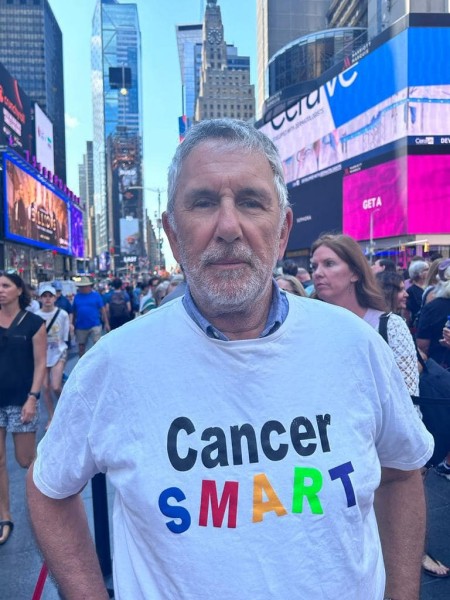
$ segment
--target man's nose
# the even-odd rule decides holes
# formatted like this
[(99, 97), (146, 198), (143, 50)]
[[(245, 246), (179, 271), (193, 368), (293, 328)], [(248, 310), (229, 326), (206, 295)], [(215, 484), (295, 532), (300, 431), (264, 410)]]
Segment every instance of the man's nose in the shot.
[(240, 238), (242, 234), (239, 210), (231, 199), (226, 199), (221, 202), (217, 215), (216, 236), (226, 242), (231, 243)]

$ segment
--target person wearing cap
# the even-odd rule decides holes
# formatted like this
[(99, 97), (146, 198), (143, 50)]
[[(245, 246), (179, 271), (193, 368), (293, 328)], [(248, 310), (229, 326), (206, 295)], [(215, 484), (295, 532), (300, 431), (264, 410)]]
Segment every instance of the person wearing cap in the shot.
[(43, 384), (43, 397), (48, 413), (48, 418), (47, 429), (52, 419), (54, 412), (54, 405), (58, 400), (62, 390), (62, 379), (65, 363), (66, 365), (70, 323), (68, 313), (64, 310), (56, 306), (57, 294), (55, 289), (50, 283), (43, 283), (39, 289), (39, 294), (41, 305), (40, 310), (36, 313), (46, 321), (47, 337), (47, 352), (46, 375)]
[(78, 344), (79, 356), (80, 358), (84, 355), (88, 341), (91, 340), (93, 345), (99, 341), (102, 333), (102, 324), (106, 333), (110, 330), (107, 312), (102, 297), (97, 291), (93, 290), (93, 284), (89, 277), (83, 275), (75, 282), (77, 290), (73, 303), (75, 337)]
[(63, 287), (61, 281), (55, 280), (52, 284), (56, 291), (56, 299), (55, 306), (68, 312), (70, 325), (69, 332), (69, 348), (74, 335), (73, 316), (73, 309), (71, 301), (63, 293)]

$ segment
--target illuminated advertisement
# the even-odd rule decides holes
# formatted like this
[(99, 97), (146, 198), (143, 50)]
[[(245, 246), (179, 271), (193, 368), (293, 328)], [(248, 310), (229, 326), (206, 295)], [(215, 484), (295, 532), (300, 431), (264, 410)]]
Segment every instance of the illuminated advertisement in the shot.
[(350, 174), (345, 175), (343, 181), (343, 232), (359, 240), (368, 240), (372, 230), (372, 238), (392, 237), (407, 234), (407, 213), (408, 209), (407, 186), (407, 157), (405, 156), (373, 167)]
[(438, 234), (450, 232), (450, 155), (414, 155), (408, 157), (408, 234)]
[(140, 232), (139, 231), (139, 220), (131, 217), (120, 218), (120, 252), (123, 254), (136, 254), (139, 247)]
[(343, 231), (358, 240), (369, 240), (371, 231), (373, 239), (406, 235), (435, 234), (449, 233), (450, 229), (450, 155), (413, 155), (403, 157), (344, 176), (343, 183)]
[(4, 153), (4, 196), (5, 238), (48, 249), (54, 249), (67, 254), (69, 253), (69, 229), (68, 206), (67, 201), (57, 194), (54, 188), (49, 183), (39, 180)]
[(277, 146), (282, 159), (287, 183), (302, 182), (320, 171), (331, 172), (341, 163), (345, 166), (362, 154), (378, 154), (380, 149), (401, 139), (415, 145), (424, 144), (447, 143), (450, 118), (450, 91), (447, 50), (450, 46), (450, 28), (409, 28), (380, 46), (347, 69), (307, 95), (292, 102), (290, 107), (263, 125), (261, 129)]
[(31, 110), (31, 102), (18, 83), (0, 63), (0, 144), (7, 145), (20, 151), (28, 150), (30, 153), (32, 149)]
[(71, 203), (70, 206), (70, 240), (71, 254), (78, 258), (84, 258), (84, 247), (83, 224), (83, 214), (80, 208), (78, 208), (75, 204)]
[(41, 165), (53, 173), (54, 173), (54, 151), (53, 128), (53, 124), (36, 102), (34, 106), (35, 114), (35, 140), (36, 150), (35, 152), (37, 160)]

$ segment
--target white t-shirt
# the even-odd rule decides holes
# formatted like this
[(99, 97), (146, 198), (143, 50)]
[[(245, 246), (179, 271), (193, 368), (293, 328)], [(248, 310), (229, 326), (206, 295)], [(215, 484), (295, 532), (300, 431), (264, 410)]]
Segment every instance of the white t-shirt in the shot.
[[(47, 367), (53, 367), (60, 359), (67, 348), (67, 343), (69, 336), (69, 329), (70, 323), (68, 313), (62, 309), (59, 309), (59, 313), (47, 334)], [(46, 312), (41, 309), (35, 313), (46, 321), (46, 326), (50, 323), (58, 309), (56, 306), (52, 312)]]
[[(79, 361), (64, 389), (50, 429), (39, 446), (33, 477), (38, 488), (51, 498), (63, 498), (78, 492), (90, 477), (103, 470), (116, 490), (113, 515), (115, 597), (119, 600), (142, 599), (225, 600), (284, 600), (288, 598), (382, 600), (386, 581), (373, 504), (374, 493), (379, 484), (381, 466), (407, 470), (420, 468), (432, 454), (433, 443), (415, 411), (391, 352), (382, 338), (349, 311), (310, 299), (291, 296), (287, 320), (275, 333), (261, 339), (227, 342), (208, 338), (187, 314), (179, 298), (107, 335)], [(301, 372), (302, 387), (296, 383)]]

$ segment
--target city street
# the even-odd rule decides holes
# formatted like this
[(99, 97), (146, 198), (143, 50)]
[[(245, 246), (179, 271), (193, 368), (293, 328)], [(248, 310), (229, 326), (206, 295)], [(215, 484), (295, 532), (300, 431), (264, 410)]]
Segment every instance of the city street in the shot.
[[(25, 491), (24, 487), (25, 471), (21, 470), (15, 462), (11, 435), (8, 438), (8, 468), (10, 475), (10, 490), (13, 519), (16, 527), (8, 543), (0, 548), (0, 574), (1, 572), (0, 600), (31, 600), (42, 564), (42, 560), (34, 542), (27, 516), (25, 505)], [(450, 564), (450, 482), (430, 472), (426, 480), (426, 489), (429, 508), (428, 539), (427, 548), (432, 555), (448, 565)], [(423, 574), (420, 600), (448, 600), (450, 596), (450, 579), (436, 579)], [(91, 485), (82, 492), (92, 532), (94, 528)], [(60, 597), (52, 581), (47, 579), (41, 600), (59, 600)], [(77, 360), (76, 354), (72, 354), (69, 359), (66, 372), (70, 372)], [(46, 415), (42, 414), (39, 438), (44, 434), (43, 426), (46, 422)], [(108, 504), (111, 505), (112, 493), (108, 489)], [(251, 600), (251, 595), (242, 599)], [(311, 600), (305, 597), (298, 600)]]

